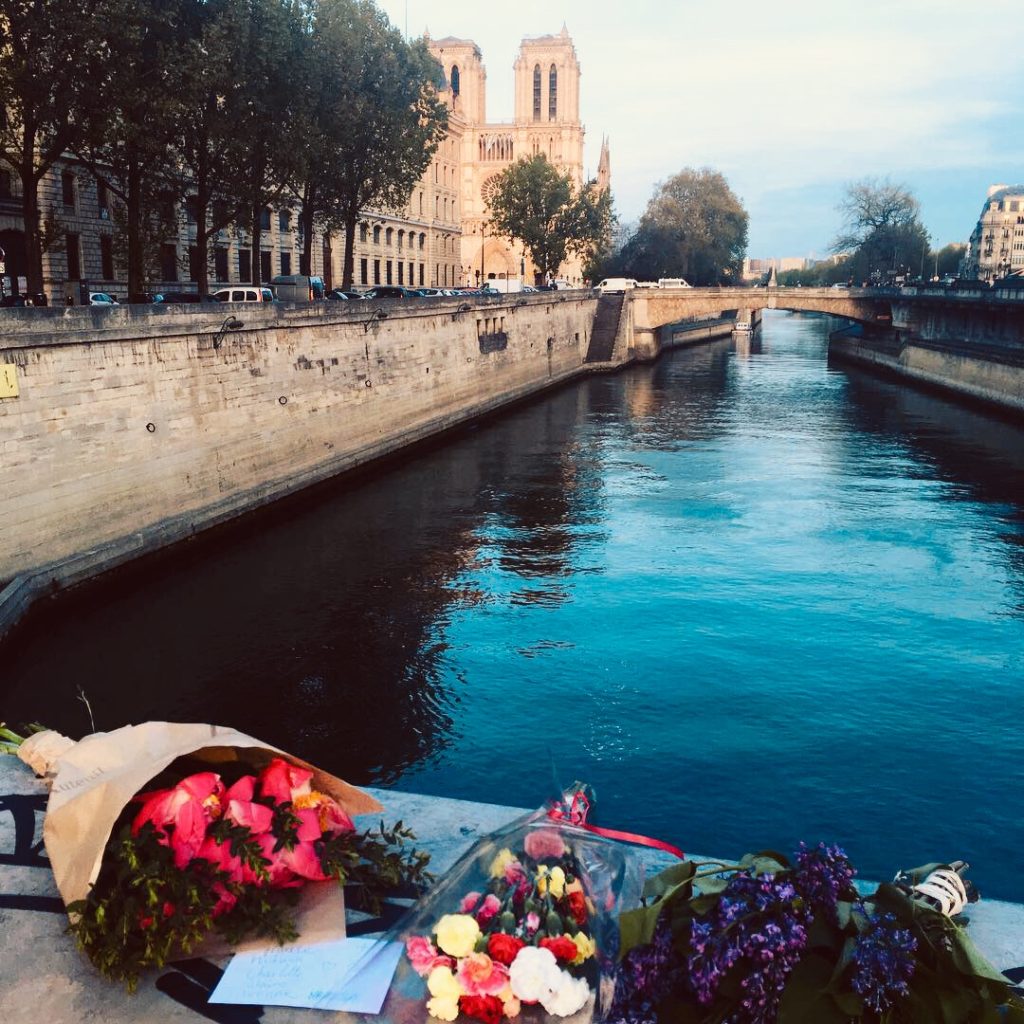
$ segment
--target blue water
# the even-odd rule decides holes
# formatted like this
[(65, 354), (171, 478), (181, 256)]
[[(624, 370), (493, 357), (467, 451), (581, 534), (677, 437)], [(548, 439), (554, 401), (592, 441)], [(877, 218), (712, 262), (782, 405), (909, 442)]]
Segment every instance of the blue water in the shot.
[(1, 718), (38, 718), (79, 734), (88, 727), (81, 686), (102, 729), (148, 717), (218, 721), (248, 730), (357, 781), (524, 806), (541, 804), (557, 784), (586, 779), (597, 791), (601, 822), (722, 856), (825, 839), (844, 845), (866, 878), (933, 860), (965, 858), (984, 894), (1024, 901), (1018, 870), (1024, 779), (1020, 742), (1024, 697), (1024, 430), (999, 419), (851, 369), (827, 365), (827, 320), (769, 313), (759, 340), (725, 341), (670, 354), (653, 365), (571, 386), (370, 475), (348, 481), (49, 609), (7, 654), (0, 690)]

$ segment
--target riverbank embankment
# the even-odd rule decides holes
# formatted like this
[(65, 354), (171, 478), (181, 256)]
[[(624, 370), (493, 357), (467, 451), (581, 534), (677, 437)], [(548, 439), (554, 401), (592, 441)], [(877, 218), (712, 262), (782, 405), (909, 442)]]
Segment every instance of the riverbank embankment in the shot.
[(967, 342), (955, 342), (902, 335), (898, 332), (866, 333), (858, 325), (831, 333), (829, 337), (829, 358), (861, 366), (940, 391), (952, 396), (980, 403), (1017, 417), (1024, 417), (1024, 344)]
[(487, 300), (299, 306), (137, 307), (5, 311), (0, 359), (10, 386), (0, 405), (5, 486), (0, 494), (0, 581), (8, 581), (0, 596), (0, 637), (10, 630), (33, 601), (308, 487), (596, 369), (584, 365), (597, 301), (591, 292), (503, 296)]

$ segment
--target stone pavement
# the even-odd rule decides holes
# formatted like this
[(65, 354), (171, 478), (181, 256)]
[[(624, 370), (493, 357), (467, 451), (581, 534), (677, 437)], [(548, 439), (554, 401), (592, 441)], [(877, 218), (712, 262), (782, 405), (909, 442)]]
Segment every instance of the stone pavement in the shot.
[[(42, 845), (42, 824), (47, 789), (17, 758), (0, 756), (0, 1010), (5, 1024), (74, 1024), (92, 1021), (104, 1024), (199, 1024), (206, 1019), (223, 1024), (305, 1024), (351, 1021), (350, 1015), (311, 1010), (207, 1005), (202, 991), (220, 974), (214, 963), (199, 963), (190, 978), (173, 968), (146, 976), (133, 996), (99, 977), (65, 932), (66, 921)], [(431, 852), (434, 871), (443, 873), (474, 841), (522, 814), (520, 809), (382, 790), (370, 790), (385, 806), (385, 821), (401, 819), (417, 833), (419, 845)], [(984, 900), (970, 909), (972, 938), (999, 969), (1008, 970), (1024, 966), (1024, 906)]]

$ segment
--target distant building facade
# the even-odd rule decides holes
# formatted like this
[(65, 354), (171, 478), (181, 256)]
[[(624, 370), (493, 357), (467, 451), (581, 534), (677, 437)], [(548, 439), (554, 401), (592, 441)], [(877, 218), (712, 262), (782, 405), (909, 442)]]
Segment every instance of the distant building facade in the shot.
[[(486, 75), (476, 43), (450, 38), (429, 43), (445, 69), (449, 130), (403, 211), (366, 211), (361, 215), (354, 244), (353, 285), (359, 289), (381, 284), (442, 288), (477, 284), (490, 277), (533, 277), (533, 267), (520, 248), (487, 234), (485, 196), (494, 176), (523, 155), (544, 153), (558, 169), (570, 172), (576, 185), (582, 184), (584, 130), (579, 117), (580, 66), (565, 27), (559, 35), (523, 39), (516, 66), (515, 120), (509, 124), (488, 123), (485, 114)], [(103, 291), (125, 300), (127, 272), (116, 233), (116, 200), (95, 176), (69, 154), (52, 168), (39, 184), (39, 198), (47, 245), (43, 255), (44, 288), (51, 303), (79, 303), (91, 291)], [(145, 288), (150, 292), (194, 290), (196, 219), (187, 196), (170, 214), (178, 229), (161, 246)], [(298, 274), (304, 242), (296, 207), (284, 204), (263, 210), (258, 275), (264, 284), (278, 274)], [(0, 162), (0, 248), (5, 249), (7, 291), (25, 292), (25, 248), (19, 180), (12, 170)], [(255, 278), (249, 231), (234, 224), (211, 237), (208, 256), (210, 290)], [(342, 285), (344, 234), (318, 232), (312, 244), (311, 273), (323, 278), (328, 289)], [(598, 178), (606, 188), (611, 177), (607, 142), (602, 147)], [(578, 258), (564, 265), (560, 274), (575, 284), (583, 280)]]
[(971, 235), (962, 271), (964, 277), (992, 281), (1024, 270), (1024, 185), (1000, 185), (991, 185), (976, 226)]
[(800, 257), (777, 257), (768, 259), (744, 258), (742, 273), (742, 279), (747, 281), (763, 279), (772, 269), (779, 273), (792, 270), (805, 270), (808, 264), (808, 260)]
[[(487, 232), (487, 197), (497, 175), (521, 158), (543, 154), (560, 171), (569, 173), (577, 187), (584, 184), (583, 150), (585, 131), (580, 119), (579, 106), (581, 70), (572, 41), (564, 25), (560, 33), (523, 39), (514, 67), (515, 87), (514, 119), (510, 122), (488, 122), (486, 114), (486, 73), (479, 48), (473, 41), (450, 37), (428, 41), (433, 53), (443, 66), (447, 85), (445, 98), (453, 115), (463, 122), (460, 176), (462, 283), (476, 286), (488, 278), (524, 278), (533, 282), (536, 270), (522, 247)], [(610, 185), (610, 156), (607, 141), (602, 144), (597, 180), (603, 188)], [(560, 276), (574, 284), (583, 283), (581, 261), (573, 258), (560, 269)]]

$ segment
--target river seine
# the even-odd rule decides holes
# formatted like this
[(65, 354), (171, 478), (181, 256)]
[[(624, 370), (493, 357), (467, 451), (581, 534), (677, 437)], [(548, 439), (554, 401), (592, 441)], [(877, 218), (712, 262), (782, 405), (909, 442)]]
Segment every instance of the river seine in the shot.
[(533, 807), (576, 778), (594, 785), (601, 824), (654, 835), (695, 851), (730, 856), (765, 847), (791, 851), (800, 840), (839, 842), (868, 879), (933, 860), (966, 859), (984, 895), (1024, 901), (1019, 851), (1024, 840), (1024, 428), (951, 402), (826, 361), (828, 319), (768, 313), (760, 336), (677, 351), (652, 364), (568, 387), (367, 475), (347, 480), (45, 609), (5, 652), (0, 670), (0, 718), (40, 720), (78, 736), (90, 727), (82, 690), (101, 729), (150, 718), (214, 721), (239, 727), (358, 782)]

